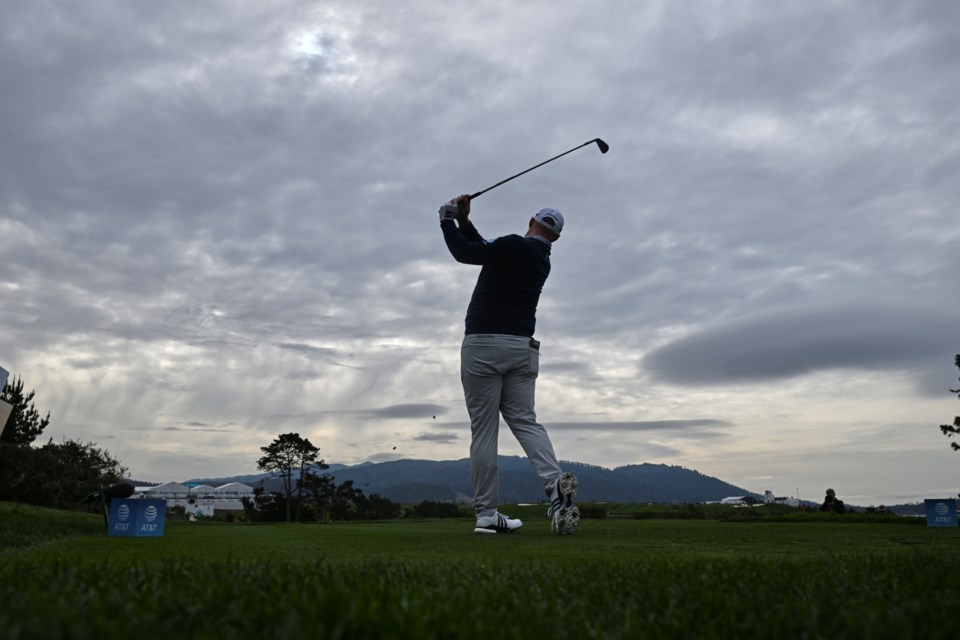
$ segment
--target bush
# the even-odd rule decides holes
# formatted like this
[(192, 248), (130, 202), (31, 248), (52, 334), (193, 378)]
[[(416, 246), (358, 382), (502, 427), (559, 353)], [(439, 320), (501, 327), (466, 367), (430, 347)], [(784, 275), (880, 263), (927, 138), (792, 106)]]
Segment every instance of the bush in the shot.
[(360, 491), (354, 499), (354, 510), (348, 519), (371, 520), (379, 520), (392, 519), (400, 517), (402, 509), (400, 505), (376, 493), (366, 496)]
[(586, 519), (605, 519), (608, 515), (608, 510), (604, 505), (592, 504), (582, 504), (578, 505), (581, 518)]
[(166, 513), (166, 519), (171, 521), (175, 520), (179, 521), (183, 521), (187, 519), (185, 506), (180, 505), (176, 505), (171, 507), (167, 508)]
[(247, 520), (253, 522), (281, 522), (286, 521), (286, 498), (283, 493), (276, 491), (267, 493), (260, 489), (254, 491), (253, 499), (245, 497), (241, 498)]
[(75, 440), (65, 440), (56, 444), (52, 440), (41, 447), (0, 444), (0, 500), (5, 500), (52, 508), (81, 509), (81, 501), (100, 486), (118, 483), (128, 472), (107, 450), (98, 448), (94, 443), (86, 443)]
[(450, 518), (467, 517), (469, 514), (457, 505), (452, 503), (425, 500), (410, 509), (407, 514), (409, 517), (424, 518)]

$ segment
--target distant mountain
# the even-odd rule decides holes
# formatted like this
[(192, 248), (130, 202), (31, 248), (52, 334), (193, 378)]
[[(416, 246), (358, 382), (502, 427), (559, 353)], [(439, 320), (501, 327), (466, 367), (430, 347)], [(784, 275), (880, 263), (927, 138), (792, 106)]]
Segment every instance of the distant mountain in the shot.
[[(758, 494), (684, 467), (645, 463), (612, 469), (572, 462), (562, 462), (563, 469), (577, 473), (579, 481), (578, 501), (684, 503), (715, 501), (730, 496), (749, 495), (760, 498)], [(341, 482), (351, 480), (368, 495), (375, 493), (399, 503), (416, 503), (426, 500), (469, 503), (473, 493), (469, 458), (451, 461), (403, 460), (379, 463), (366, 463), (354, 466), (332, 465), (326, 472)], [(500, 470), (500, 502), (505, 503), (538, 502), (547, 498), (527, 459), (513, 456), (499, 458)], [(265, 474), (220, 478), (191, 479), (184, 483), (201, 483), (215, 486), (235, 481), (256, 487), (261, 485), (268, 491), (281, 490), (280, 481)]]
[[(254, 487), (260, 486), (261, 482), (271, 478), (271, 474), (265, 473), (253, 474), (224, 477), (204, 477), (191, 479), (181, 483), (186, 485), (199, 484), (204, 484), (215, 487), (232, 482), (239, 482)], [(340, 464), (333, 464), (323, 473), (328, 473), (332, 474), (336, 471), (350, 467)]]

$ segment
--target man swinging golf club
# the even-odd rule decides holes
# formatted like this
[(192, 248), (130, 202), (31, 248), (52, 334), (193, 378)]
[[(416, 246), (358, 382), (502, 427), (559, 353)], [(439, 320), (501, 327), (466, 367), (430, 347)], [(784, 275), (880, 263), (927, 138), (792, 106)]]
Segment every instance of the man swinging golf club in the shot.
[(564, 223), (562, 214), (556, 209), (544, 208), (530, 218), (525, 236), (508, 235), (487, 242), (469, 220), (471, 196), (461, 195), (440, 207), (440, 224), (448, 250), (458, 262), (482, 266), (466, 315), (466, 329), (461, 351), (461, 379), (471, 424), (471, 470), (475, 490), (476, 534), (510, 533), (520, 528), (523, 522), (499, 513), (498, 433), (500, 413), (525, 452), (551, 501), (548, 512), (554, 529), (561, 535), (575, 534), (579, 521), (579, 510), (574, 503), (578, 482), (574, 474), (562, 472), (546, 429), (537, 422), (535, 411), (535, 385), (539, 367), (539, 342), (533, 338), (536, 309), (543, 286), (549, 274), (551, 245), (559, 239)]

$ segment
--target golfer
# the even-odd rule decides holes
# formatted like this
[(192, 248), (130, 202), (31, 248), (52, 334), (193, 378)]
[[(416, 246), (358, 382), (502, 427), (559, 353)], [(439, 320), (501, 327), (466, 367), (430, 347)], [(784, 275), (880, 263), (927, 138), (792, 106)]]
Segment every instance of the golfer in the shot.
[(475, 533), (509, 533), (520, 528), (523, 523), (498, 512), (499, 487), (498, 456), (499, 413), (503, 417), (525, 452), (551, 501), (548, 512), (555, 530), (562, 535), (575, 534), (579, 520), (579, 510), (574, 503), (577, 486), (576, 475), (561, 470), (549, 436), (535, 416), (535, 386), (539, 368), (539, 342), (533, 338), (536, 309), (543, 286), (549, 274), (551, 245), (558, 240), (564, 224), (562, 214), (556, 209), (543, 209), (530, 218), (525, 236), (507, 235), (491, 241), (485, 240), (469, 220), (470, 198), (463, 194), (440, 207), (440, 224), (448, 250), (458, 262), (482, 266), (466, 315), (466, 329), (461, 351), (461, 377), (467, 409), (471, 420), (471, 470), (475, 491), (474, 506), (477, 518)]

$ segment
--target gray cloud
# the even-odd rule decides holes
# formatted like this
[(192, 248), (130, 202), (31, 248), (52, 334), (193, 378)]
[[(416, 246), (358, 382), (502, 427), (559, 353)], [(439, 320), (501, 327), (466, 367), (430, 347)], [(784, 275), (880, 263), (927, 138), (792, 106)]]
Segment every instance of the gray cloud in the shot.
[(292, 343), (280, 343), (276, 345), (279, 348), (297, 352), (313, 357), (317, 357), (323, 359), (329, 359), (337, 356), (337, 350), (330, 348), (318, 347), (306, 344)]
[(403, 459), (403, 455), (388, 452), (386, 453), (379, 453), (368, 456), (364, 461), (372, 463), (377, 463), (388, 462)]
[(414, 437), (414, 441), (433, 442), (441, 444), (450, 444), (460, 442), (461, 438), (460, 434), (449, 432), (445, 432), (443, 433), (422, 433)]
[(802, 308), (759, 314), (706, 329), (667, 344), (649, 353), (643, 360), (643, 366), (664, 381), (682, 384), (721, 384), (768, 381), (839, 368), (871, 370), (886, 369), (910, 369), (949, 350), (959, 335), (960, 317), (951, 317), (950, 311), (932, 316), (924, 310), (919, 313), (912, 309), (874, 305), (858, 305), (820, 309)]
[(228, 429), (194, 426), (170, 426), (163, 429), (165, 431), (177, 431), (200, 432), (229, 433), (234, 430)]
[(369, 410), (363, 413), (373, 419), (394, 418), (400, 418), (404, 419), (413, 418), (427, 418), (441, 415), (447, 411), (446, 407), (440, 405), (428, 404), (400, 404)]
[(666, 445), (650, 443), (645, 443), (639, 449), (639, 454), (645, 460), (661, 460), (673, 458), (683, 457), (684, 453), (682, 450)]
[(700, 438), (706, 436), (723, 437), (728, 427), (732, 426), (728, 421), (713, 419), (689, 419), (687, 420), (671, 420), (616, 422), (550, 422), (548, 430), (585, 432), (598, 431), (629, 432), (667, 432), (671, 435), (685, 436), (690, 435)]

